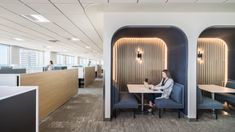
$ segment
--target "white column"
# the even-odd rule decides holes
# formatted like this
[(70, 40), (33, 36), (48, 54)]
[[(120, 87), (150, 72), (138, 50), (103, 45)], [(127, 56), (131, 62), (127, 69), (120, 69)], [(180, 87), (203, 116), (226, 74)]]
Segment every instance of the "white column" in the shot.
[(45, 51), (44, 54), (44, 65), (48, 65), (51, 59), (54, 63), (55, 65), (57, 62), (57, 53), (55, 52), (49, 51)]
[(17, 46), (10, 46), (10, 65), (16, 66), (16, 67), (20, 65), (20, 58), (19, 47)]

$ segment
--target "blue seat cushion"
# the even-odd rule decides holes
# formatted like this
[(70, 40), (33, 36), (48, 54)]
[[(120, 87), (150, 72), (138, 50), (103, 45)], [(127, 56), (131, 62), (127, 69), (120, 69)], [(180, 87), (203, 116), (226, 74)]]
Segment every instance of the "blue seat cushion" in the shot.
[(120, 99), (118, 103), (114, 104), (114, 108), (119, 109), (128, 109), (132, 108), (137, 109), (138, 107), (138, 103), (135, 97), (133, 97), (135, 96), (129, 93), (120, 93)]
[(215, 97), (217, 99), (220, 101), (224, 102), (225, 101), (226, 101), (230, 104), (235, 105), (235, 94), (223, 93), (218, 93), (220, 94), (216, 94)]
[(161, 99), (155, 99), (155, 104), (157, 108), (162, 108), (177, 109), (182, 109), (184, 107), (183, 104), (175, 102), (175, 101), (171, 99), (167, 99), (163, 98)]
[(203, 97), (203, 102), (198, 104), (198, 109), (223, 109), (223, 104), (217, 101), (207, 97)]
[(235, 82), (233, 81), (229, 81), (226, 83), (226, 87), (235, 89)]
[(171, 92), (170, 98), (176, 102), (182, 104), (183, 102), (182, 97), (183, 99), (183, 95), (184, 85), (177, 83), (175, 83)]

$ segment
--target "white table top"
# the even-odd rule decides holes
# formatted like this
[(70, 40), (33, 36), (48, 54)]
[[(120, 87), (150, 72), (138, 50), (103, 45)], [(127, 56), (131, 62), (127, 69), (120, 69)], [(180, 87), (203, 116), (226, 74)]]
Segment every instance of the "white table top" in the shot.
[[(151, 90), (147, 88), (144, 88), (146, 87), (142, 84), (127, 84), (128, 90), (130, 93), (161, 93), (163, 92), (159, 90), (155, 91), (157, 90), (153, 91), (155, 90)], [(149, 85), (150, 87), (153, 85)]]
[(38, 88), (38, 86), (18, 86), (20, 87), (14, 86), (0, 86), (0, 100), (1, 100), (14, 96), (24, 93), (34, 90)]
[(213, 93), (235, 93), (235, 89), (224, 87), (216, 85), (198, 85), (201, 90), (207, 91)]

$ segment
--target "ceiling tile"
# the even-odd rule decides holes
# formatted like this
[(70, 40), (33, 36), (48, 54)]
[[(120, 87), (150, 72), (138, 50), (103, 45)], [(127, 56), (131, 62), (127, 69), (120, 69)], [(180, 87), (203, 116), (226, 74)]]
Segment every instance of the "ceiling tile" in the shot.
[(43, 4), (44, 3), (45, 4), (50, 2), (47, 0), (20, 0), (24, 2), (24, 3), (28, 3), (39, 4)]
[(32, 10), (28, 8), (24, 5), (20, 3), (18, 4), (2, 4), (1, 2), (1, 6), (7, 9), (8, 10), (12, 10), (10, 11), (17, 12), (19, 14), (34, 14), (36, 13)]
[(197, 3), (222, 3), (226, 1), (227, 0), (198, 0)]
[(90, 3), (101, 4), (108, 3), (108, 0), (79, 0), (83, 3)]
[(56, 3), (68, 3), (73, 4), (74, 3), (78, 3), (78, 0), (51, 0), (51, 2)]
[(28, 4), (30, 7), (39, 12), (42, 14), (50, 14), (57, 15), (61, 15), (61, 14), (53, 5), (49, 4)]
[(198, 0), (168, 0), (167, 4), (168, 3), (193, 3), (197, 1)]
[(166, 3), (167, 0), (139, 0), (139, 3)]
[(137, 3), (137, 0), (109, 0), (109, 3)]
[(56, 4), (56, 6), (60, 8), (61, 10), (62, 8), (63, 13), (68, 14), (84, 14), (84, 12), (79, 3), (75, 3), (77, 4)]
[(235, 3), (235, 0), (227, 0), (226, 3)]

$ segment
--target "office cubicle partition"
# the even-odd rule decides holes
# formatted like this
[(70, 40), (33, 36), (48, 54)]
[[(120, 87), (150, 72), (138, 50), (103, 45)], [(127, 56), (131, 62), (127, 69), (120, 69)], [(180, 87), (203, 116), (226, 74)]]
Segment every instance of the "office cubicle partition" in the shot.
[(26, 69), (24, 68), (17, 69), (7, 68), (3, 68), (1, 69), (0, 70), (0, 74), (21, 74), (26, 73)]
[(20, 77), (20, 85), (23, 86), (39, 86), (39, 117), (40, 121), (41, 121), (58, 108), (65, 103), (72, 97), (76, 95), (78, 91), (78, 70), (76, 69), (72, 69), (68, 70), (64, 70), (52, 71), (36, 73), (26, 74), (21, 74)]
[(84, 87), (86, 87), (94, 82), (95, 78), (95, 67), (85, 67), (84, 70)]
[(37, 132), (39, 131), (38, 112), (38, 97), (37, 86), (22, 87), (10, 86), (0, 86), (0, 92), (1, 90), (0, 97), (0, 131), (3, 132)]

